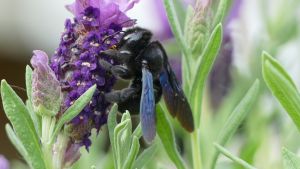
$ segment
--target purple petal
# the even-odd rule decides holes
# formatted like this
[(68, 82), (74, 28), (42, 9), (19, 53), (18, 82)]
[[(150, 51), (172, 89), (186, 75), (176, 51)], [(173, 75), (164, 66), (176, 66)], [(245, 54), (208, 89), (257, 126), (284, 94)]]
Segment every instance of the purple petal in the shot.
[(2, 155), (0, 155), (0, 169), (9, 169), (10, 168), (9, 161)]
[(111, 1), (114, 2), (120, 6), (120, 10), (123, 12), (127, 12), (128, 10), (132, 9), (136, 2), (137, 3), (140, 1), (138, 0), (114, 0), (116, 1)]
[(38, 50), (34, 50), (33, 52), (34, 54), (31, 60), (31, 62), (32, 66), (36, 68), (38, 64), (39, 63), (44, 64), (42, 65), (48, 64), (48, 57), (46, 53), (42, 51)]

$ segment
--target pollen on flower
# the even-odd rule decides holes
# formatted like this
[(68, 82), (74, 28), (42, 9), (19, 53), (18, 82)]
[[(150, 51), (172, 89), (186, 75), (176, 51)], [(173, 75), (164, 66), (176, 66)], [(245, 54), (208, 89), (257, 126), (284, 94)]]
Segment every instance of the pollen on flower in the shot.
[(91, 43), (90, 41), (90, 45), (94, 47), (99, 47), (101, 45), (99, 43), (92, 41)]
[(82, 66), (86, 66), (89, 67), (92, 65), (88, 62), (84, 62), (83, 61)]

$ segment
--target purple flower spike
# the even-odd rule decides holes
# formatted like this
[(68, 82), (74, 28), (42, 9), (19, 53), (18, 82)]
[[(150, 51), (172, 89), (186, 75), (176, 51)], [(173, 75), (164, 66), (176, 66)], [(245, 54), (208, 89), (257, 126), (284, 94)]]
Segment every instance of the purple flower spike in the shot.
[(9, 161), (2, 155), (0, 155), (0, 169), (9, 169), (10, 168)]
[[(99, 16), (97, 19), (98, 22), (101, 23), (100, 27), (104, 27), (107, 28), (111, 23), (120, 24), (125, 24), (125, 26), (131, 26), (135, 23), (133, 22), (129, 22), (130, 19), (124, 14), (133, 7), (135, 3), (139, 2), (139, 0), (77, 0), (72, 4), (65, 7), (78, 18), (82, 17), (82, 14), (86, 12), (85, 10), (89, 7), (91, 7), (95, 8), (99, 10)], [(92, 18), (87, 18), (90, 19)]]
[(32, 100), (34, 108), (37, 113), (45, 113), (52, 116), (57, 114), (60, 108), (61, 101), (62, 95), (60, 85), (53, 71), (48, 64), (48, 57), (46, 53), (45, 52), (37, 50), (33, 52), (34, 54), (31, 60), (31, 63), (34, 68), (33, 74), (32, 77)]
[[(124, 27), (133, 26), (134, 21), (127, 17), (125, 13), (139, 0), (77, 0), (72, 4), (67, 6), (67, 9), (73, 13), (75, 17), (73, 21), (68, 19), (65, 23), (65, 31), (63, 32), (60, 44), (54, 55), (51, 59), (50, 65), (62, 87), (63, 93), (63, 104), (59, 116), (69, 107), (90, 87), (96, 84), (97, 88), (91, 101), (78, 116), (74, 118), (68, 126), (68, 131), (70, 135), (72, 144), (84, 146), (88, 149), (91, 144), (89, 137), (93, 128), (95, 128), (99, 131), (102, 125), (106, 123), (107, 119), (107, 109), (110, 104), (104, 100), (104, 94), (110, 92), (115, 84), (116, 78), (110, 73), (103, 69), (99, 63), (99, 59), (103, 59), (112, 64), (117, 64), (115, 61), (107, 56), (100, 54), (103, 51), (116, 48), (121, 38), (121, 33)], [(73, 157), (69, 157), (65, 159), (66, 164), (72, 161)]]

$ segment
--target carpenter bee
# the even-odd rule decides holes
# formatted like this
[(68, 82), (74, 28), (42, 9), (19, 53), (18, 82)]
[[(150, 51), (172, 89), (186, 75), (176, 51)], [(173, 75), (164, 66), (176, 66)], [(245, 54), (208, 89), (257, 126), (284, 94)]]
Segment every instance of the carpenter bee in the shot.
[(106, 61), (100, 59), (99, 61), (103, 68), (119, 78), (131, 81), (130, 85), (126, 88), (105, 94), (106, 101), (118, 104), (120, 113), (126, 111), (140, 113), (140, 119), (144, 138), (147, 142), (151, 142), (155, 138), (156, 132), (156, 124), (155, 105), (163, 95), (166, 104), (169, 111), (172, 116), (177, 118), (181, 124), (187, 131), (192, 132), (194, 129), (194, 125), (192, 113), (190, 106), (178, 81), (170, 65), (165, 51), (162, 45), (157, 41), (151, 41), (152, 33), (148, 30), (139, 27), (135, 27), (124, 32), (124, 33), (117, 47), (101, 52), (101, 54), (108, 56), (120, 63), (119, 65), (113, 65)]

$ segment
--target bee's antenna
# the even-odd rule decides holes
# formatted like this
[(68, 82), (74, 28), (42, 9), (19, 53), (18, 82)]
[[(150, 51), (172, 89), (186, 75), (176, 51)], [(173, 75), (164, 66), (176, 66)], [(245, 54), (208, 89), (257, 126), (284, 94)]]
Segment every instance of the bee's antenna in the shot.
[(119, 25), (123, 25), (127, 23), (132, 22), (135, 24), (136, 24), (137, 19), (130, 19), (126, 21), (125, 21)]
[[(110, 35), (103, 39), (102, 43), (103, 43), (108, 39), (120, 33), (125, 33), (125, 31), (121, 30), (119, 31), (118, 31), (114, 33), (111, 35)], [(135, 24), (137, 20), (135, 19), (130, 19), (128, 20), (123, 22), (119, 25), (123, 25), (127, 23), (132, 22)]]
[(26, 93), (26, 89), (25, 88), (14, 85), (10, 85), (11, 87)]
[(116, 35), (120, 33), (124, 33), (126, 31), (119, 30), (121, 31), (118, 31), (104, 38), (102, 42), (103, 43), (110, 38), (115, 36)]

